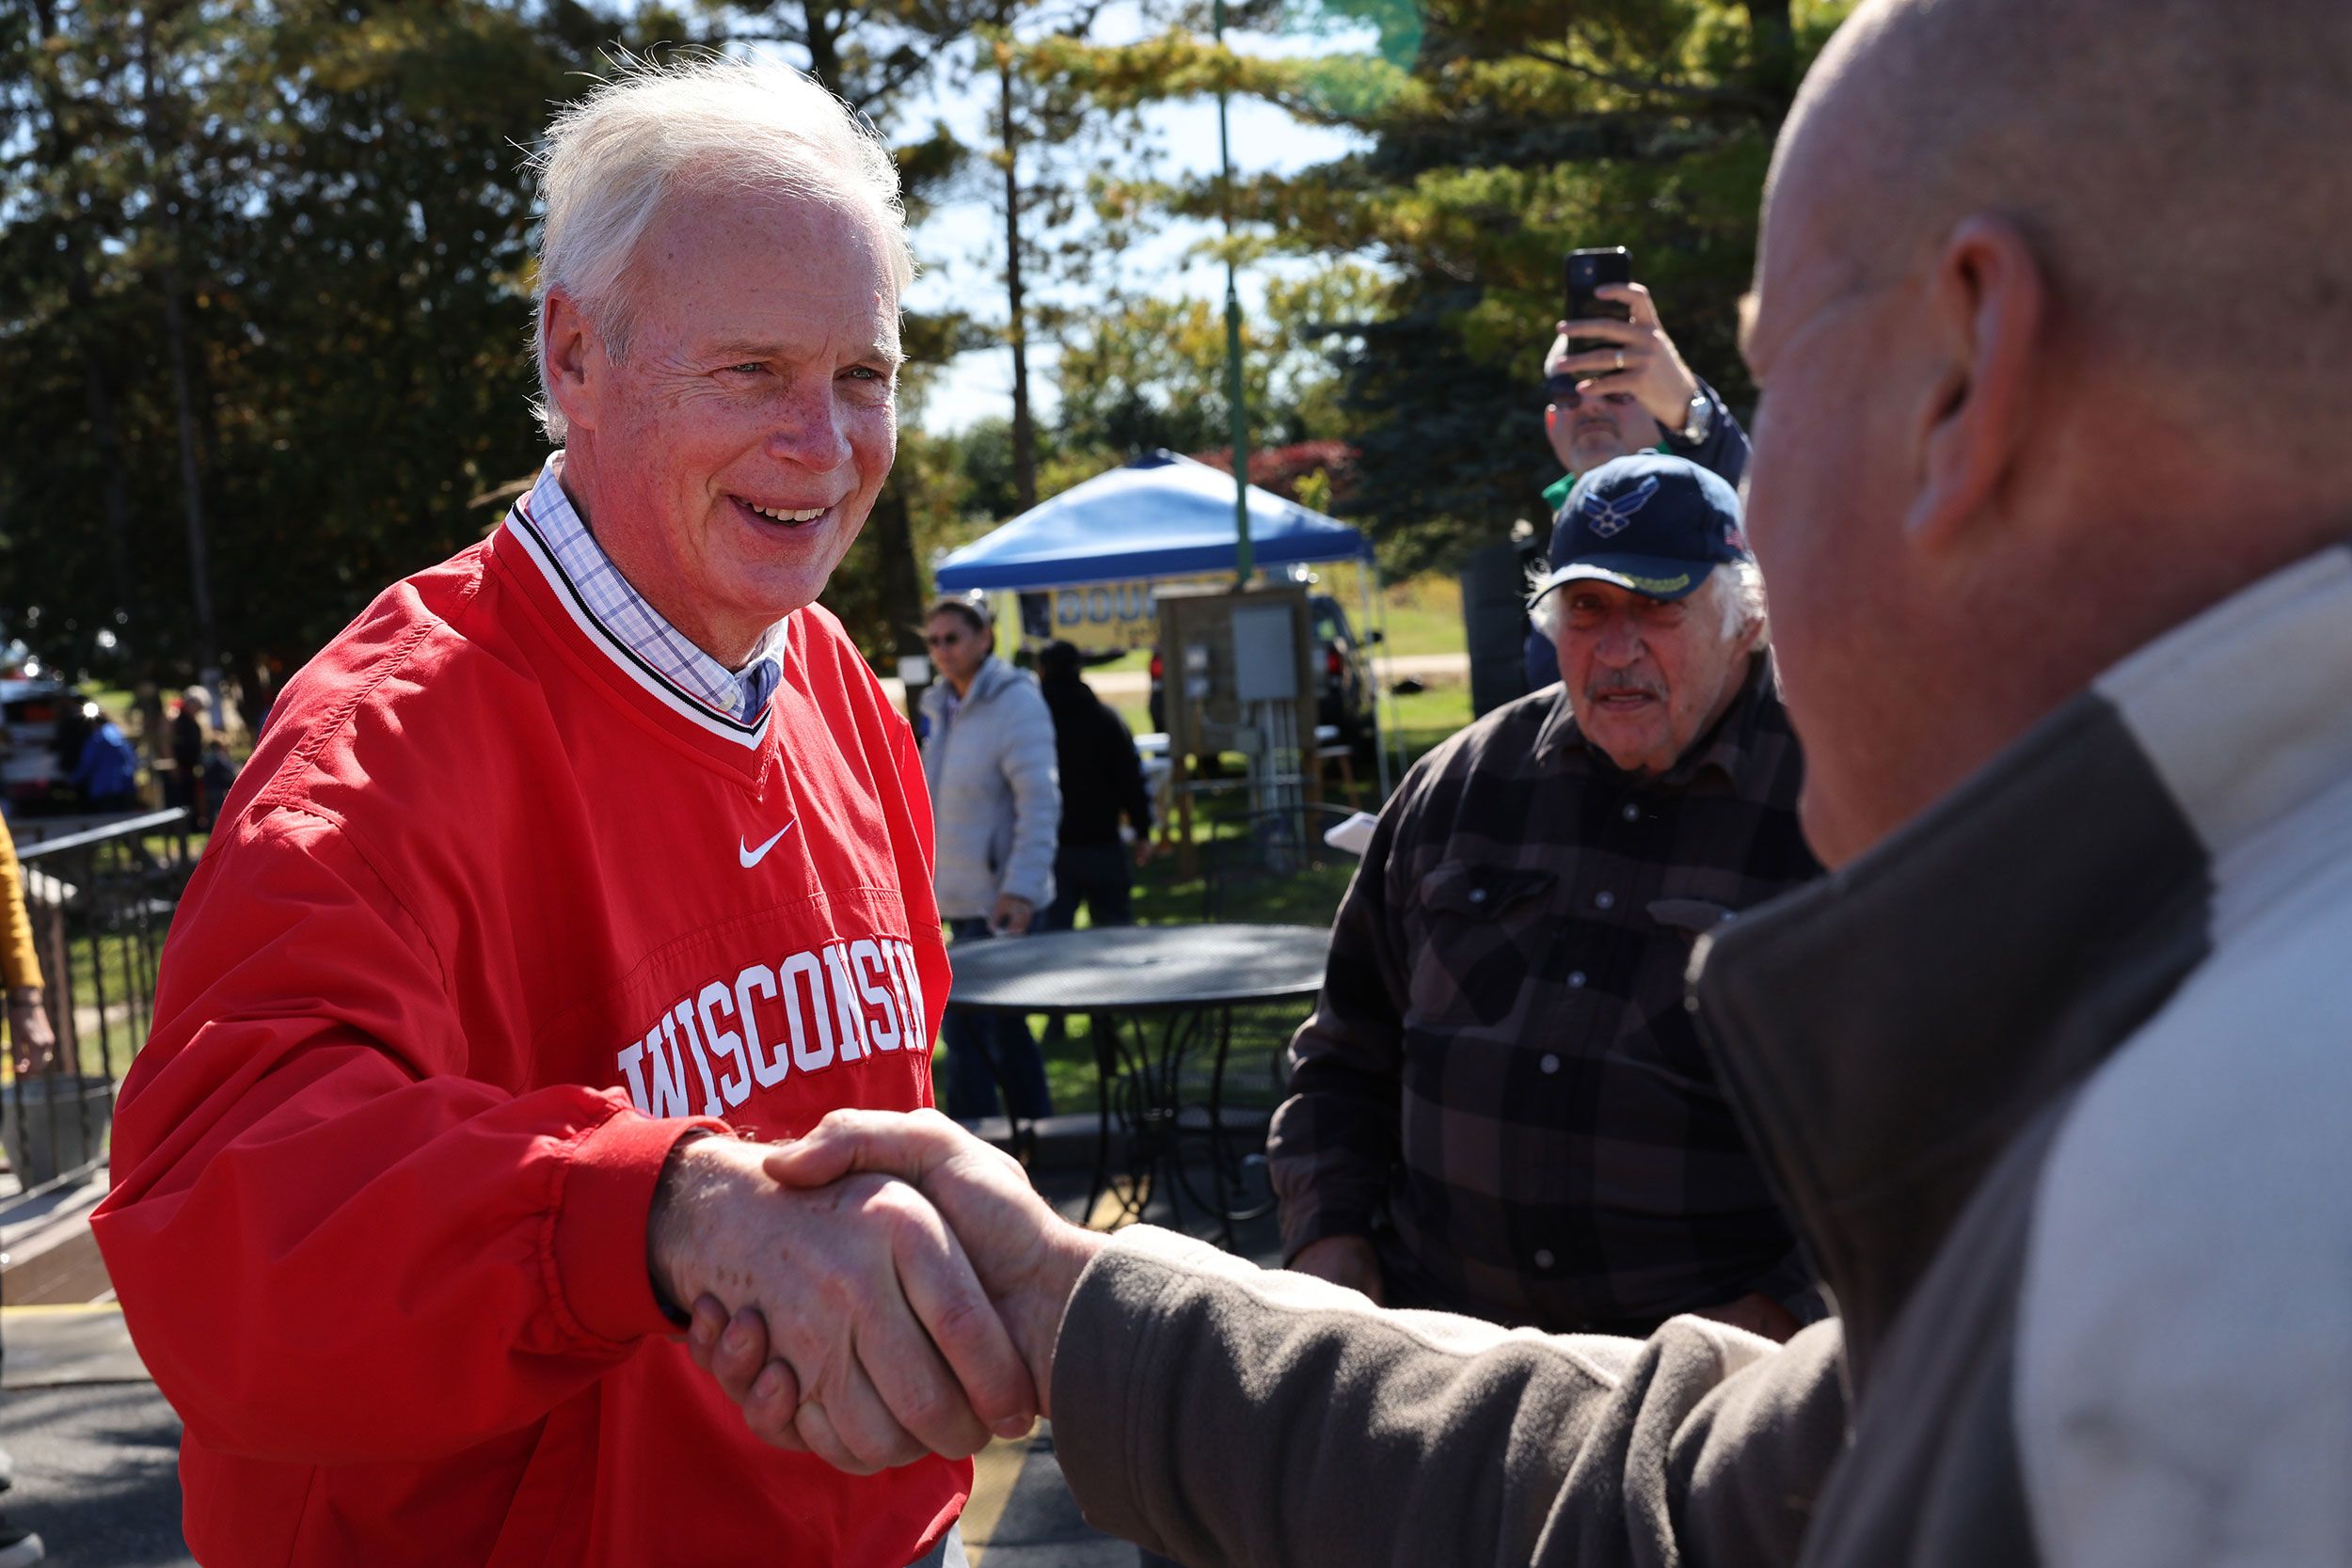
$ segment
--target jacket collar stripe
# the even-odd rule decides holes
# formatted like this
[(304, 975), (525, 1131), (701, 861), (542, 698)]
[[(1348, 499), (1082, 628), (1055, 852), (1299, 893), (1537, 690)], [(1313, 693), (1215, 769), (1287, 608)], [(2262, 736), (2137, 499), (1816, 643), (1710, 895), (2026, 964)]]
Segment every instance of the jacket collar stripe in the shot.
[(763, 705), (756, 722), (747, 722), (719, 712), (666, 678), (613, 633), (592, 612), (531, 518), (526, 506), (518, 499), (503, 526), (544, 577), (557, 599), (580, 631), (635, 683), (707, 733), (755, 750), (766, 734), (771, 707)]

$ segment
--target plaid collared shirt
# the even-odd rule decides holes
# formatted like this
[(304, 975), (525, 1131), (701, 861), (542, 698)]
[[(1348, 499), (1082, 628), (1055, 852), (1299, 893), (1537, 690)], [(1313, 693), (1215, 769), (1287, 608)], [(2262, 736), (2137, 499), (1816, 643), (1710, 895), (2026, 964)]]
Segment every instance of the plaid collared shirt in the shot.
[(1552, 1330), (1642, 1330), (1667, 1315), (1763, 1291), (1795, 1308), (1808, 1305), (1809, 1283), (1789, 1230), (1715, 1080), (1685, 1007), (1685, 970), (1698, 934), (1820, 873), (1794, 818), (1803, 760), (1762, 657), (1732, 707), (1671, 773), (1647, 781), (1620, 772), (1582, 739), (1563, 688), (1549, 689), (1488, 715), (1421, 761), (1387, 808), (1336, 920), (1324, 990), (1292, 1046), (1292, 1097), (1277, 1114), (1269, 1147), (1287, 1257), (1328, 1235), (1374, 1236), (1393, 1304), (1437, 1307)]
[(765, 633), (741, 670), (732, 672), (686, 638), (629, 583), (611, 560), (572, 504), (560, 483), (564, 452), (552, 453), (521, 508), (549, 552), (579, 593), (583, 605), (614, 639), (631, 650), (679, 691), (722, 714), (748, 722), (755, 721), (779, 683), (787, 624), (780, 620)]

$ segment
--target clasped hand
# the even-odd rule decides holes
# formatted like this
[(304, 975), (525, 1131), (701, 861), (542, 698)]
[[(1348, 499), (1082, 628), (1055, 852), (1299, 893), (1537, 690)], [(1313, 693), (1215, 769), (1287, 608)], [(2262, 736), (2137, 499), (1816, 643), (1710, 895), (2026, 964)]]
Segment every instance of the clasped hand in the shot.
[(692, 1307), (688, 1352), (739, 1406), (753, 1433), (777, 1447), (812, 1451), (845, 1471), (865, 1475), (930, 1454), (968, 1457), (994, 1435), (1020, 1435), (1047, 1409), (1054, 1339), (1078, 1275), (1103, 1239), (1062, 1222), (1036, 1194), (1017, 1163), (934, 1112), (835, 1111), (803, 1140), (777, 1147), (707, 1137), (679, 1149), (649, 1240), (656, 1280)]

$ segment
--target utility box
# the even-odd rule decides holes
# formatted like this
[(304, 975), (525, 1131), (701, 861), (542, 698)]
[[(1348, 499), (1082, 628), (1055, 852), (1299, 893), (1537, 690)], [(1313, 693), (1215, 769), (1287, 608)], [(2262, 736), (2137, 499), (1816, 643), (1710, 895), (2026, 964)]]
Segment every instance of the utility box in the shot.
[(1232, 635), (1234, 657), (1235, 695), (1242, 705), (1295, 702), (1300, 695), (1303, 662), (1295, 656), (1303, 645), (1293, 606), (1285, 602), (1236, 606), (1232, 611)]
[(1319, 794), (1315, 755), (1316, 691), (1311, 662), (1315, 644), (1307, 586), (1283, 583), (1243, 588), (1168, 585), (1155, 594), (1165, 716), (1174, 765), (1178, 816), (1187, 854), (1191, 838), (1192, 759), (1231, 752), (1247, 757), (1253, 810), (1266, 809), (1271, 796), (1293, 800)]

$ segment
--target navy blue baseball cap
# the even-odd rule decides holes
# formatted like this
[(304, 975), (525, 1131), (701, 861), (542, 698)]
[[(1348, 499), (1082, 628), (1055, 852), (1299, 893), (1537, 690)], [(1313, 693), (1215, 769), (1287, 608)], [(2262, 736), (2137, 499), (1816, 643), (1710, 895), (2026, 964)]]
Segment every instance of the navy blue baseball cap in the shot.
[(1565, 503), (1550, 542), (1551, 572), (1541, 581), (1536, 598), (1569, 581), (1597, 579), (1659, 600), (1677, 600), (1697, 590), (1717, 564), (1751, 559), (1741, 530), (1741, 507), (1735, 490), (1717, 474), (1678, 456), (1642, 452), (1614, 459), (1581, 476)]

